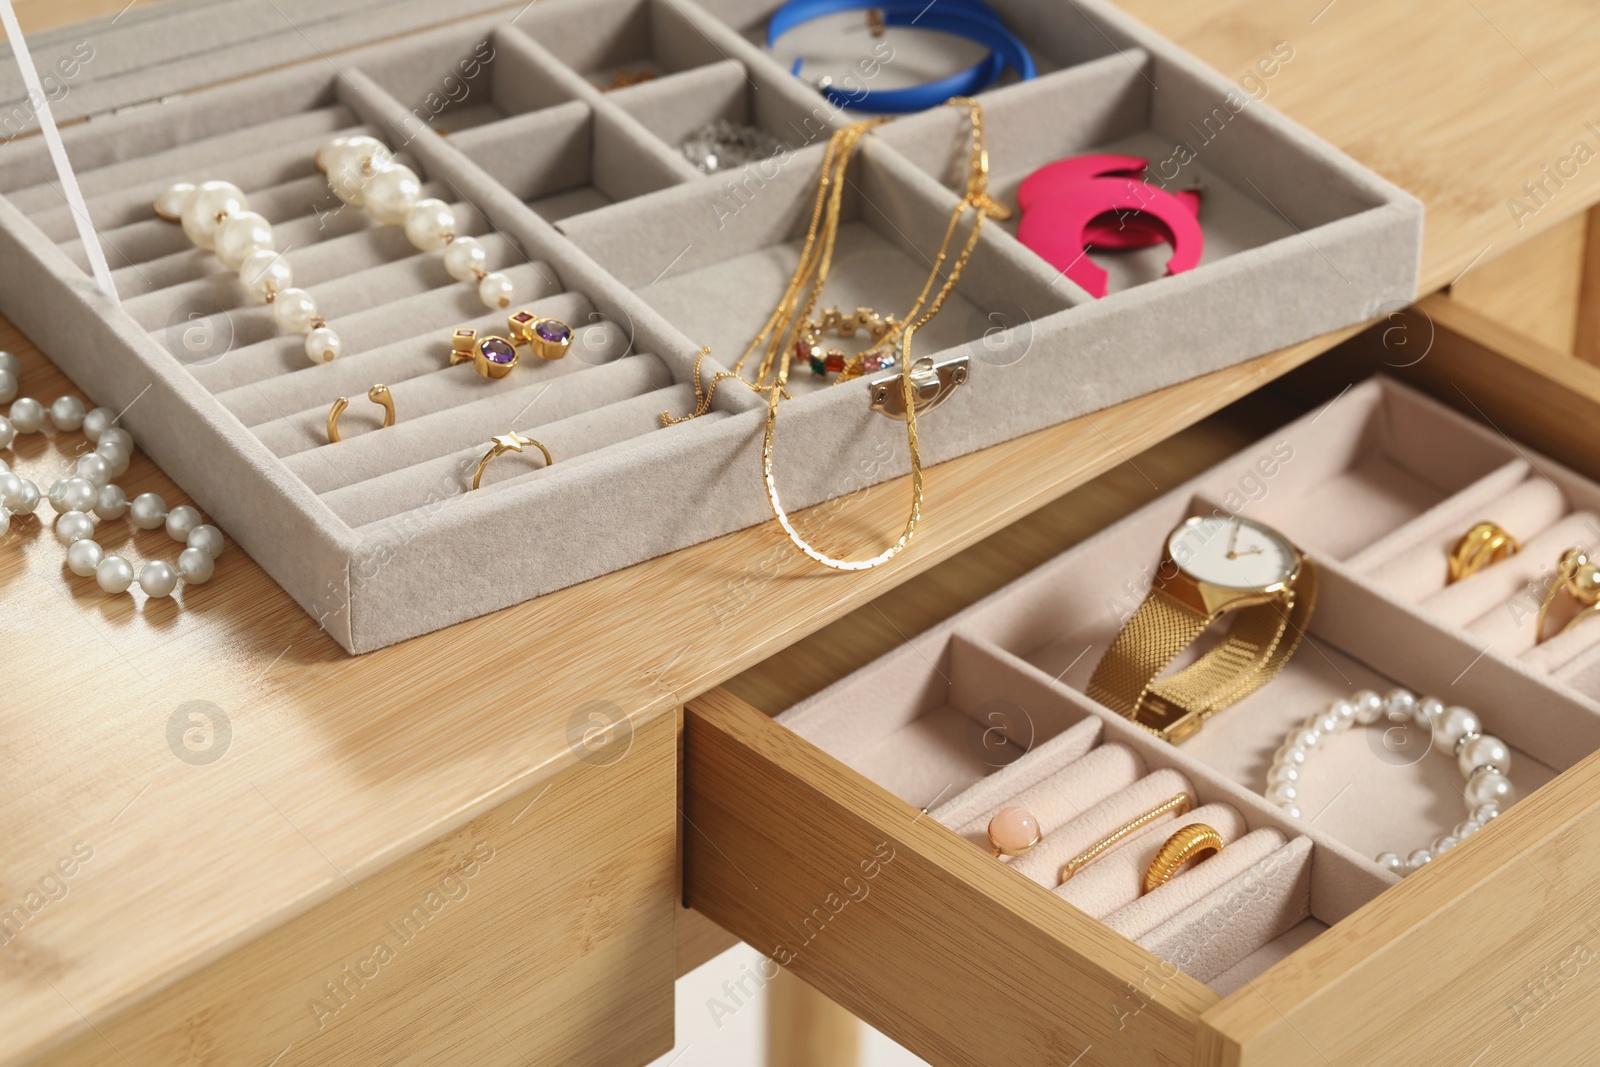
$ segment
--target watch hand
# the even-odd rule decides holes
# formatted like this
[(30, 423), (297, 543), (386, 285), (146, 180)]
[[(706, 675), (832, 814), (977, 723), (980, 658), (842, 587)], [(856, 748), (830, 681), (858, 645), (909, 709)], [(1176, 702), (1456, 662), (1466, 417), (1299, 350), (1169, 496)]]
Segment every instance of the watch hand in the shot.
[(1237, 546), (1238, 540), (1241, 530), (1241, 524), (1237, 516), (1233, 523), (1233, 531), (1231, 536), (1227, 558), (1232, 559), (1237, 558)]

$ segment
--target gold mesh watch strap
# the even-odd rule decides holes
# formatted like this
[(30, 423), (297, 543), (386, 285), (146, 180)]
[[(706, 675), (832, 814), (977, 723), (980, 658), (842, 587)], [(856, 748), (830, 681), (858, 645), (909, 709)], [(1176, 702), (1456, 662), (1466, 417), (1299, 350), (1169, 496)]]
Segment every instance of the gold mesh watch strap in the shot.
[(1277, 599), (1237, 610), (1229, 635), (1192, 664), (1169, 677), (1157, 680), (1162, 671), (1213, 622), (1159, 590), (1154, 590), (1111, 645), (1092, 676), (1086, 694), (1170, 741), (1179, 742), (1194, 732), (1205, 718), (1261, 687), (1280, 670), (1298, 646), (1315, 603), (1317, 573), (1307, 560), (1294, 586)]
[(1097, 665), (1086, 690), (1088, 696), (1124, 716), (1132, 717), (1140, 705), (1151, 682), (1212, 624), (1210, 619), (1156, 588), (1130, 618)]
[(1148, 693), (1180, 708), (1206, 716), (1234, 704), (1262, 686), (1280, 671), (1299, 644), (1316, 598), (1316, 569), (1308, 562), (1304, 563), (1295, 585), (1280, 599), (1241, 609), (1227, 638), (1191, 665), (1169, 677), (1150, 683)]

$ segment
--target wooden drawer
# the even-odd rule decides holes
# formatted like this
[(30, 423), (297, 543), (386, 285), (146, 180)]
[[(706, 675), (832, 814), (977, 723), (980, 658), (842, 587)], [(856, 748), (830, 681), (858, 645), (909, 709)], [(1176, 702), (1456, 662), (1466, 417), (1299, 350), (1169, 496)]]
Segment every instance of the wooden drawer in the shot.
[(1600, 957), (1600, 757), (1589, 758), (1514, 807), (1470, 842), (1379, 897), (1226, 999), (1004, 867), (915, 809), (726, 692), (715, 691), (688, 705), (685, 715), (685, 901), (916, 1053), (934, 1064), (1272, 1065), (1306, 1063), (1381, 1065), (1579, 1063), (1600, 1036), (1600, 984), (1584, 971)]
[[(1486, 828), (1412, 877), (1391, 885), (1225, 997), (990, 857), (925, 813), (725, 689), (690, 702), (684, 715), (684, 901), (930, 1062), (940, 1064), (1459, 1065), (1586, 1063), (1600, 1031), (1600, 983), (1589, 973), (1600, 952), (1600, 754), (1577, 760)], [(1548, 420), (1552, 395), (1567, 408), (1594, 410), (1600, 394), (1532, 388), (1524, 361), (1507, 361), (1457, 330), (1456, 309), (1426, 307), (1438, 334), (1424, 372), (1407, 376), (1486, 423), (1526, 427), (1537, 445), (1588, 472), (1600, 467), (1600, 449)], [(1470, 403), (1498, 373), (1522, 384), (1494, 392), (1491, 408)], [(1331, 358), (1360, 356), (1355, 347)]]

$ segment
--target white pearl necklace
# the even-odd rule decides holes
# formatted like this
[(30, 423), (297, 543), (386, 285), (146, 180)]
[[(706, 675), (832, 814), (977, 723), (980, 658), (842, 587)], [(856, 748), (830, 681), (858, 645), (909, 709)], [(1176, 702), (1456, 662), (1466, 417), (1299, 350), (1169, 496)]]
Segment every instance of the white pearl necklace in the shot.
[(316, 164), (327, 176), (331, 190), (346, 204), (364, 209), (377, 221), (391, 225), (402, 225), (410, 242), (422, 252), (443, 250), (443, 262), (450, 275), (457, 280), (476, 284), (482, 304), (491, 309), (507, 309), (514, 299), (514, 285), (506, 274), (487, 271), (488, 253), (480, 242), (469, 236), (458, 236), (458, 222), (450, 206), (437, 198), (421, 198), (421, 182), (415, 172), (394, 160), (392, 150), (371, 136), (334, 137), (316, 153)]
[(1325, 711), (1292, 730), (1276, 754), (1267, 777), (1266, 797), (1292, 817), (1300, 819), (1299, 784), (1310, 756), (1326, 739), (1357, 724), (1376, 725), (1383, 716), (1393, 723), (1413, 722), (1428, 729), (1439, 750), (1455, 757), (1467, 785), (1463, 793), (1469, 818), (1425, 847), (1417, 849), (1404, 858), (1393, 852), (1382, 852), (1375, 858), (1380, 867), (1404, 875), (1418, 870), (1494, 819), (1515, 800), (1514, 790), (1506, 774), (1510, 766), (1510, 749), (1500, 740), (1483, 732), (1477, 715), (1462, 706), (1447, 707), (1433, 696), (1420, 699), (1405, 689), (1394, 689), (1385, 698), (1370, 690), (1358, 691), (1352, 698), (1333, 701)]
[[(77, 477), (94, 489), (127, 470), (132, 453), (132, 438), (127, 432), (113, 426), (116, 414), (101, 407), (87, 412), (82, 400), (68, 396), (59, 397), (48, 408), (32, 398), (17, 397), (18, 362), (12, 353), (0, 351), (0, 403), (10, 402), (9, 416), (0, 416), (0, 452), (10, 448), (17, 435), (41, 432), (47, 419), (59, 430), (73, 432), (80, 430), (97, 446), (95, 452), (78, 457), (76, 468)], [(7, 532), (14, 517), (23, 518), (34, 514), (43, 496), (34, 482), (13, 472), (5, 461), (0, 460), (0, 534)], [(98, 493), (95, 498), (85, 502), (91, 507), (98, 506)], [(78, 489), (74, 499), (82, 499), (83, 493)]]
[[(204, 524), (199, 510), (184, 504), (169, 510), (164, 500), (156, 493), (139, 494), (130, 504), (120, 488), (109, 484), (98, 489), (102, 501), (109, 489), (118, 503), (108, 508), (97, 504), (92, 513), (107, 520), (128, 516), (135, 527), (148, 531), (163, 525), (169, 537), (186, 546), (173, 565), (159, 560), (147, 561), (138, 572), (137, 585), (148, 597), (165, 598), (175, 593), (180, 576), (186, 584), (202, 585), (213, 577), (215, 562), (225, 546), (221, 532), (215, 526)], [(134, 566), (121, 556), (107, 555), (92, 537), (96, 527), (90, 514), (73, 506), (82, 501), (82, 482), (94, 491), (86, 478), (76, 477), (57, 482), (48, 498), (59, 513), (54, 526), (55, 538), (67, 548), (67, 568), (80, 577), (95, 577), (102, 591), (111, 594), (127, 592), (135, 583)]]
[[(46, 408), (34, 399), (18, 398), (12, 402), (9, 417), (0, 415), (0, 451), (9, 448), (18, 433), (40, 433), (47, 417), (59, 431), (82, 431), (97, 449), (78, 458), (73, 475), (56, 481), (44, 496), (33, 481), (18, 476), (0, 459), (0, 535), (8, 530), (13, 516), (33, 516), (41, 499), (47, 500), (57, 513), (53, 534), (67, 549), (67, 567), (79, 577), (95, 577), (106, 593), (127, 592), (136, 581), (132, 564), (119, 556), (107, 555), (93, 537), (96, 518), (109, 521), (128, 515), (135, 526), (146, 531), (164, 525), (168, 536), (186, 546), (174, 564), (150, 560), (138, 571), (137, 584), (149, 597), (160, 598), (172, 595), (180, 578), (191, 585), (209, 582), (225, 544), (221, 530), (204, 522), (198, 509), (185, 505), (170, 509), (159, 495), (145, 492), (130, 502), (121, 488), (110, 482), (128, 470), (133, 443), (129, 433), (113, 425), (117, 415), (106, 407), (87, 411), (79, 398), (63, 396)], [(11, 353), (0, 351), (0, 403), (13, 399), (18, 371), (17, 361)]]
[(293, 270), (282, 254), (275, 251), (275, 237), (268, 219), (250, 210), (248, 198), (237, 186), (225, 181), (208, 181), (197, 184), (177, 183), (167, 188), (155, 201), (155, 211), (160, 218), (181, 223), (186, 234), (197, 247), (214, 252), (227, 268), (236, 271), (247, 296), (256, 303), (271, 305), (276, 326), (287, 334), (306, 334), (305, 351), (312, 363), (329, 363), (342, 353), (342, 341), (319, 314), (315, 298), (306, 290), (293, 287)]

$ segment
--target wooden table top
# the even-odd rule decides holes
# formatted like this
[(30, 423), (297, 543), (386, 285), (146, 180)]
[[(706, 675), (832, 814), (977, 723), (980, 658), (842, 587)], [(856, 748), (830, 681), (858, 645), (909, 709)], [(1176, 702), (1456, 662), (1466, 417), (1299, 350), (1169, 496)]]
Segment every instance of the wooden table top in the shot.
[[(990, 589), (1012, 573), (1005, 536), (983, 539), (1334, 345), (1334, 335), (945, 464), (927, 473), (927, 515), (913, 547), (890, 565), (862, 576), (821, 573), (797, 557), (770, 523), (364, 657), (350, 659), (234, 545), (209, 586), (183, 589), (178, 603), (109, 598), (64, 570), (62, 548), (33, 521), (0, 540), (0, 752), (5, 753), (0, 798), (0, 908), (29, 907), (26, 928), (14, 938), (0, 926), (0, 1060), (42, 1049), (337, 893), (573, 761), (571, 723), (604, 706), (636, 723), (728, 679), (857, 610), (854, 615), (738, 684), (778, 692), (837, 675), (889, 620), (866, 602), (939, 564), (968, 589)], [(1128, 9), (1223, 71), (1242, 74), (1283, 40), (1295, 54), (1268, 82), (1268, 100), (1428, 203), (1424, 289), (1440, 288), (1473, 264), (1600, 200), (1600, 166), (1582, 168), (1518, 227), (1505, 202), (1584, 142), (1597, 146), (1600, 28), (1580, 0), (1524, 8), (1507, 0), (1409, 2), (1269, 0), (1124, 0)], [(859, 494), (829, 526), (838, 552), (873, 543), (902, 522), (908, 489), (902, 480)], [(74, 389), (8, 324), (0, 323), (0, 345), (23, 359), (23, 393), (46, 400)], [(26, 27), (117, 10), (126, 0), (22, 0)], [(25, 439), (14, 467), (48, 486), (68, 455), (38, 437)], [(141, 455), (121, 484), (178, 502), (183, 495)], [(225, 755), (207, 764), (192, 748), (221, 750), (220, 734), (182, 733), (196, 707), (228, 725)], [(176, 547), (154, 532), (128, 546), (133, 558), (171, 558)], [(72, 878), (50, 878), (78, 850)]]

